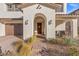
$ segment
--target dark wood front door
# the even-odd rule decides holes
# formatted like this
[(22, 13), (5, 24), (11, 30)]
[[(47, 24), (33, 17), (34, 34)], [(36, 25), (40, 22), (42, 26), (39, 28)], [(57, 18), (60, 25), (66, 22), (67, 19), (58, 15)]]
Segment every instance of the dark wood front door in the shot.
[(38, 34), (42, 34), (42, 23), (37, 23), (37, 30)]

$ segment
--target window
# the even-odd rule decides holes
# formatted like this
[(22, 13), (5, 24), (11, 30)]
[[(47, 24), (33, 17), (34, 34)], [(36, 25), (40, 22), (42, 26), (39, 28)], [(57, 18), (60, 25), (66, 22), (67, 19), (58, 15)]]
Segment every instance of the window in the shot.
[(8, 8), (8, 11), (18, 11), (18, 7), (17, 9), (16, 4), (7, 4)]
[(64, 10), (64, 3), (55, 3), (60, 6), (56, 8), (56, 12), (63, 12)]
[(8, 8), (12, 8), (12, 5), (8, 5)]

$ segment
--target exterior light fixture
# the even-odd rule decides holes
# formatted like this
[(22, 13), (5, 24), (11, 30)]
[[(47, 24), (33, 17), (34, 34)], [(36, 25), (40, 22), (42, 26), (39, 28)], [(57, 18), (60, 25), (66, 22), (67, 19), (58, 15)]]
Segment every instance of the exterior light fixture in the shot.
[(25, 23), (26, 26), (28, 24), (28, 20), (26, 20)]
[(48, 23), (48, 25), (51, 25), (52, 24), (52, 20), (49, 20)]

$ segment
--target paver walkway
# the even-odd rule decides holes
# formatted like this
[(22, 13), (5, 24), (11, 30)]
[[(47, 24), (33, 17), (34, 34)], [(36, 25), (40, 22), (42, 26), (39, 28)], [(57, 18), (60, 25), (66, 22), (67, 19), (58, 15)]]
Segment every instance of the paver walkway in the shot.
[(32, 52), (32, 56), (36, 56), (47, 55), (47, 53), (43, 54), (44, 53), (40, 53), (45, 49), (47, 49), (47, 44), (45, 39), (43, 38), (37, 38), (36, 42), (33, 44)]

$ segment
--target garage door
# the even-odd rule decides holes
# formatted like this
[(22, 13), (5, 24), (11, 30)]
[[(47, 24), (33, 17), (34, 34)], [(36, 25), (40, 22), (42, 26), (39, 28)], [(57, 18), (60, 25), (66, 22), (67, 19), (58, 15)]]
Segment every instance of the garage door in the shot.
[(14, 27), (14, 35), (23, 35), (23, 25), (21, 24), (15, 24)]
[(6, 35), (14, 35), (14, 25), (8, 24), (10, 25), (6, 25), (5, 27)]
[(23, 25), (21, 24), (8, 24), (5, 26), (6, 28), (5, 27), (6, 35), (23, 35)]

